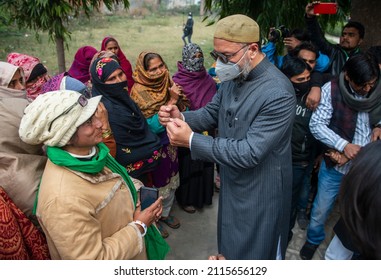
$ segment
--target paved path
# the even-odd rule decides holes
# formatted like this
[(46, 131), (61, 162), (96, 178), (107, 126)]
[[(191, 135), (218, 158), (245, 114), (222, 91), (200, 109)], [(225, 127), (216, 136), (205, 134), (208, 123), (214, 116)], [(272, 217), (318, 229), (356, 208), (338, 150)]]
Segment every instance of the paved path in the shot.
[[(178, 229), (167, 228), (170, 234), (167, 241), (171, 247), (171, 251), (167, 256), (166, 260), (206, 260), (208, 256), (217, 253), (217, 236), (216, 238), (217, 222), (218, 193), (214, 193), (213, 204), (202, 209), (193, 214), (186, 213), (175, 203), (173, 207), (173, 213), (178, 217), (181, 222), (181, 227)], [(299, 256), (299, 252), (305, 241), (306, 231), (300, 229), (297, 224), (293, 229), (294, 233), (293, 238), (290, 242), (286, 254), (286, 260), (301, 260)], [(335, 207), (334, 213), (331, 216), (326, 225), (327, 238), (320, 246), (314, 256), (314, 260), (324, 259), (325, 250), (333, 236), (332, 229), (338, 218), (338, 213)]]

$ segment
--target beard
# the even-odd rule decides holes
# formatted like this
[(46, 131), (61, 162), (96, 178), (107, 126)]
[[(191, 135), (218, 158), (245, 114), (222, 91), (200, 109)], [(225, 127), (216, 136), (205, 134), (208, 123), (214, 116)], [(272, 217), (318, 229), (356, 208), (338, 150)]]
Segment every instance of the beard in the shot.
[(245, 58), (242, 68), (241, 75), (240, 73), (240, 78), (244, 80), (247, 78), (251, 71), (253, 69), (249, 58), (247, 58), (249, 57)]

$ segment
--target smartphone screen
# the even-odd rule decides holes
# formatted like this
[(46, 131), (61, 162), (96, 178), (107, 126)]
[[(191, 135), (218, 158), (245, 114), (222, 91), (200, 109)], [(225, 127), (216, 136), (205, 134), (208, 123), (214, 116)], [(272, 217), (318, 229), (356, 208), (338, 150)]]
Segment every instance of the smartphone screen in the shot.
[(313, 6), (314, 8), (314, 13), (317, 14), (336, 14), (337, 12), (337, 4), (335, 3), (318, 3)]
[(145, 209), (155, 202), (158, 198), (158, 189), (146, 187), (144, 186), (140, 188), (140, 194), (141, 210), (143, 210)]

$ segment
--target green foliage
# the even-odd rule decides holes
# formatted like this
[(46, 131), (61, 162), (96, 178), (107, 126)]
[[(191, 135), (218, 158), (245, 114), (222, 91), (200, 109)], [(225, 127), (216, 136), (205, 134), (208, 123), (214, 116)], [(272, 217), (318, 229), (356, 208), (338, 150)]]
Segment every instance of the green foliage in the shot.
[[(183, 17), (187, 17), (189, 12), (191, 12), (193, 16), (199, 16), (200, 14), (200, 5), (189, 5), (191, 6), (181, 7), (176, 7), (172, 9), (172, 12), (177, 14), (181, 14), (185, 16)], [(163, 6), (163, 10), (164, 12), (164, 8)]]
[[(71, 38), (68, 42), (69, 48), (65, 50), (65, 66), (67, 70), (70, 67), (73, 61), (74, 56), (78, 48), (88, 45), (92, 46), (99, 50), (101, 46), (102, 39), (106, 36), (114, 36), (118, 41), (124, 53), (135, 69), (136, 59), (141, 51), (154, 51), (160, 53), (169, 67), (171, 75), (177, 71), (177, 61), (181, 60), (183, 42), (181, 38), (182, 34), (182, 14), (160, 16), (149, 14), (144, 17), (133, 17), (125, 11), (117, 15), (106, 15), (94, 12), (88, 19), (84, 16), (70, 20), (69, 28), (71, 32)], [(32, 30), (18, 30), (17, 26), (13, 25), (8, 28), (7, 33), (2, 33), (0, 37), (0, 60), (5, 61), (9, 52), (16, 52), (28, 54), (39, 58), (48, 69), (49, 75), (54, 75), (62, 72), (59, 68), (57, 62), (57, 56), (55, 42), (49, 41), (49, 37), (47, 32), (40, 32), (40, 41), (36, 41)], [(201, 17), (195, 16), (194, 33), (192, 37), (192, 41), (200, 45), (204, 52), (205, 66), (208, 69), (214, 61), (208, 53), (213, 49), (213, 37), (214, 27), (207, 27), (201, 21)]]
[(93, 9), (98, 9), (102, 1), (108, 9), (112, 9), (112, 5), (115, 4), (123, 3), (127, 9), (129, 6), (129, 0), (107, 0), (103, 1), (97, 0), (18, 0), (9, 1), (5, 0), (0, 0), (0, 4), (8, 13), (13, 21), (16, 22), (19, 28), (26, 28), (38, 31), (47, 31), (51, 39), (56, 38), (62, 38), (66, 41), (70, 36), (70, 31), (67, 27), (70, 19), (77, 16), (82, 12), (88, 17)]
[[(304, 19), (305, 7), (309, 1), (305, 0), (285, 0), (281, 1), (277, 0), (253, 0), (249, 1), (245, 0), (205, 0), (205, 5), (206, 11), (210, 12), (214, 11), (214, 13), (205, 17), (212, 23), (221, 18), (234, 14), (244, 14), (256, 20), (261, 28), (261, 34), (262, 38), (266, 38), (270, 27), (284, 25), (290, 29), (299, 28), (305, 26)], [(329, 15), (320, 16), (319, 20), (324, 30), (328, 26), (332, 28), (339, 22), (344, 22), (349, 14), (350, 8), (350, 0), (338, 0), (339, 9), (336, 15)], [(324, 3), (329, 1), (320, 1)]]

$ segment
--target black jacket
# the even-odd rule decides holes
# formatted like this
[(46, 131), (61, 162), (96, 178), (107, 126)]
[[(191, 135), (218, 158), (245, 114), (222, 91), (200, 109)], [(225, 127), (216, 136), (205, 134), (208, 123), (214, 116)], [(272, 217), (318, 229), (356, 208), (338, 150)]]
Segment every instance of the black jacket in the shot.
[(312, 42), (316, 45), (321, 52), (329, 56), (330, 60), (330, 65), (327, 71), (333, 76), (338, 76), (348, 58), (355, 54), (360, 52), (359, 47), (349, 53), (342, 48), (339, 44), (334, 44), (330, 43), (325, 39), (324, 34), (318, 22), (316, 17), (309, 18), (305, 16), (306, 25)]

